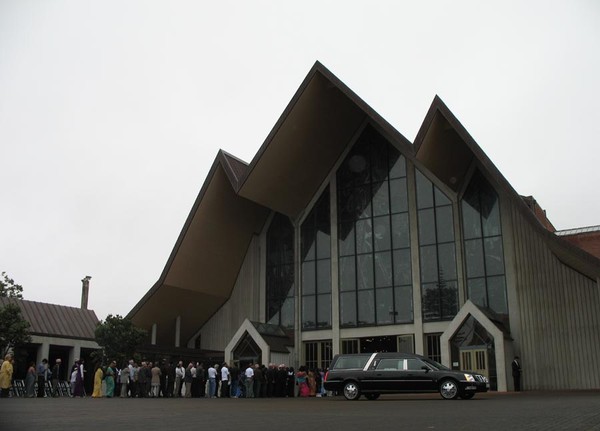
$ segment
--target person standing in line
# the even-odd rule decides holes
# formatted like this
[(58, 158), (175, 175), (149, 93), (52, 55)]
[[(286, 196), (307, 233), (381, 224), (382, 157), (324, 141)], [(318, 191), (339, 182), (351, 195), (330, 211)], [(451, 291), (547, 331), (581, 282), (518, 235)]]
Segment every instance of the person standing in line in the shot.
[(235, 362), (230, 368), (229, 366), (230, 382), (230, 391), (231, 397), (236, 398), (240, 397), (239, 396), (239, 385), (238, 387), (239, 381), (239, 375), (240, 373), (239, 368), (236, 367)]
[(55, 364), (52, 369), (51, 374), (52, 396), (55, 397), (59, 396), (59, 382), (61, 371), (61, 364), (62, 360), (60, 358), (56, 359)]
[(222, 364), (221, 371), (221, 397), (224, 398), (228, 398), (230, 397), (229, 388), (229, 381), (230, 373), (226, 363), (225, 362)]
[(35, 398), (35, 389), (36, 373), (35, 362), (31, 361), (29, 365), (26, 375), (25, 383), (26, 389), (26, 397), (31, 398)]
[(296, 384), (298, 385), (299, 395), (301, 397), (308, 397), (310, 394), (310, 390), (308, 384), (308, 376), (303, 366), (301, 366), (296, 376)]
[(293, 367), (287, 367), (286, 370), (286, 382), (284, 386), (284, 392), (285, 392), (284, 396), (293, 398), (295, 395), (295, 375), (296, 375)]
[(146, 379), (145, 390), (145, 396), (150, 398), (151, 394), (151, 388), (152, 374), (151, 369), (152, 371), (153, 366), (152, 362), (147, 362), (144, 371)]
[(245, 372), (245, 376), (246, 398), (254, 398), (253, 386), (254, 384), (254, 371), (251, 362), (246, 369)]
[(147, 365), (145, 361), (142, 361), (138, 369), (137, 378), (137, 393), (139, 398), (146, 398), (148, 395), (146, 384), (147, 381), (146, 370)]
[(125, 364), (121, 370), (120, 373), (120, 380), (121, 386), (120, 397), (123, 398), (127, 398), (128, 394), (128, 393), (127, 389), (129, 385), (130, 375), (130, 369), (128, 365), (129, 364)]
[(167, 386), (169, 371), (169, 364), (168, 364), (166, 359), (163, 359), (160, 365), (161, 374), (160, 377), (160, 396), (164, 398), (165, 396), (166, 398), (168, 393)]
[(183, 380), (185, 376), (185, 369), (183, 366), (183, 361), (179, 361), (175, 371), (176, 372), (175, 377), (175, 392), (174, 396), (177, 397), (181, 397), (181, 389)]
[(514, 390), (518, 392), (521, 390), (521, 375), (522, 371), (521, 366), (521, 362), (519, 356), (515, 356), (513, 360), (511, 365), (512, 367), (512, 373), (514, 386)]
[(139, 397), (139, 388), (138, 379), (140, 370), (140, 366), (135, 362), (134, 361), (132, 372), (130, 376), (131, 396), (132, 398)]
[(271, 362), (265, 372), (266, 376), (267, 384), (267, 391), (266, 396), (270, 398), (274, 396), (275, 381), (276, 375), (276, 369), (275, 364), (272, 363)]
[(116, 362), (112, 361), (109, 365), (106, 370), (106, 374), (105, 378), (106, 384), (106, 397), (111, 399), (114, 395), (115, 384), (116, 366)]
[(260, 369), (260, 364), (255, 364), (254, 370), (254, 374), (253, 378), (254, 380), (253, 389), (253, 393), (255, 398), (260, 398), (261, 396), (262, 387), (263, 375), (261, 367)]
[(208, 396), (210, 398), (216, 398), (216, 381), (217, 375), (216, 366), (212, 366), (208, 368), (209, 393)]
[(185, 390), (185, 398), (191, 398), (192, 394), (191, 393), (191, 388), (193, 377), (192, 372), (193, 364), (190, 362), (185, 370), (184, 376)]
[(288, 377), (288, 371), (285, 364), (280, 364), (277, 369), (275, 380), (275, 397), (285, 397), (287, 394), (286, 388), (286, 384)]
[(48, 361), (45, 357), (37, 367), (37, 374), (38, 386), (37, 397), (45, 397), (45, 385), (49, 375), (50, 371), (48, 365)]
[(73, 397), (75, 393), (75, 391), (77, 376), (78, 371), (77, 370), (77, 365), (75, 364), (72, 368), (71, 374), (70, 377), (70, 387), (71, 397)]
[(205, 371), (203, 363), (197, 363), (196, 369), (196, 373), (198, 380), (198, 396), (202, 398), (206, 397), (206, 378)]
[(160, 389), (160, 381), (162, 373), (157, 363), (155, 366), (151, 368), (151, 396), (157, 398), (159, 397)]
[(81, 397), (85, 397), (84, 380), (84, 359), (79, 359), (81, 360), (77, 360), (75, 365), (76, 367), (75, 383), (74, 387), (73, 396)]
[(176, 376), (176, 368), (175, 364), (171, 361), (170, 361), (167, 368), (168, 368), (167, 372), (166, 395), (168, 397), (173, 397), (174, 395)]
[(102, 391), (102, 381), (104, 377), (104, 373), (100, 364), (96, 364), (96, 369), (94, 373), (94, 384), (93, 389), (92, 398), (100, 398), (103, 396)]
[(133, 371), (134, 365), (134, 361), (135, 360), (131, 359), (128, 361), (128, 365), (127, 367), (129, 370), (129, 383), (128, 388), (129, 396), (134, 399), (133, 387), (134, 369)]
[(198, 385), (197, 370), (195, 362), (191, 361), (192, 366), (191, 371), (192, 376), (191, 391), (191, 397), (196, 398), (198, 397)]
[(0, 398), (8, 398), (9, 396), (12, 385), (13, 366), (12, 364), (13, 360), (13, 356), (11, 354), (7, 354), (5, 357), (1, 367), (0, 368)]

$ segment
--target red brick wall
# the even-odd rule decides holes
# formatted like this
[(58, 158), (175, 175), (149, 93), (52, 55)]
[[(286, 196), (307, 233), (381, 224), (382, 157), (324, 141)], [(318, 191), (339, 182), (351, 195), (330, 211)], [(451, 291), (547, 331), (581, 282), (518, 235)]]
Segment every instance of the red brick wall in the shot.
[(577, 246), (582, 249), (600, 259), (600, 232), (587, 232), (589, 233), (584, 233), (566, 236), (562, 236), (562, 238)]

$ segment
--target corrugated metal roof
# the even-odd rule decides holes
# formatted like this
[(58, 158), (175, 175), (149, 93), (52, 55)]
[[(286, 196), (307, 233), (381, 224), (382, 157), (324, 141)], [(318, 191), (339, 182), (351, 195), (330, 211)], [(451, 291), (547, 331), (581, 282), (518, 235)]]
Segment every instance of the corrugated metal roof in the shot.
[(581, 234), (585, 233), (600, 232), (600, 225), (596, 225), (598, 226), (592, 226), (577, 228), (576, 228), (557, 231), (554, 233), (559, 236), (567, 236)]
[(18, 305), (25, 320), (29, 322), (30, 326), (30, 332), (33, 335), (50, 336), (66, 338), (95, 340), (94, 332), (99, 321), (94, 311), (74, 307), (23, 300), (12, 298), (0, 297), (0, 306), (4, 306), (10, 303)]

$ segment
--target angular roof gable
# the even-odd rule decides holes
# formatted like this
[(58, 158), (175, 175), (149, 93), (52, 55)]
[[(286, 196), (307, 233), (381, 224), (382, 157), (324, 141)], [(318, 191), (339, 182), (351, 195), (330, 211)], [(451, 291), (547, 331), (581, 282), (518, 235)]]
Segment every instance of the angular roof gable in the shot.
[(228, 299), (252, 238), (260, 232), (269, 214), (269, 210), (238, 195), (236, 190), (239, 179), (245, 168), (244, 162), (220, 150), (194, 203), (168, 260), (158, 280), (128, 314), (135, 324), (147, 328), (156, 322), (158, 330), (157, 339), (162, 340), (172, 337), (175, 319), (182, 317), (181, 338), (186, 340)]
[[(158, 339), (165, 337), (171, 338), (175, 318), (182, 316), (182, 340), (192, 336), (201, 325), (224, 304), (230, 294), (253, 235), (259, 233), (271, 210), (296, 218), (308, 203), (346, 147), (351, 138), (367, 119), (408, 154), (412, 154), (412, 144), (397, 131), (320, 63), (316, 62), (249, 165), (225, 151), (219, 151), (159, 279), (128, 314), (136, 324), (146, 327), (158, 322)], [(191, 313), (189, 303), (195, 303), (195, 307)]]
[(408, 154), (412, 154), (412, 144), (396, 130), (367, 104), (320, 63), (316, 62), (289, 103), (248, 167), (245, 175), (240, 182), (239, 194), (261, 204), (295, 219), (308, 204), (352, 138), (367, 120), (377, 127), (385, 135)]
[(464, 185), (464, 181), (473, 161), (477, 161), (480, 168), (488, 174), (488, 178), (508, 196), (513, 204), (531, 225), (544, 239), (553, 252), (562, 262), (594, 280), (600, 277), (600, 260), (590, 254), (559, 237), (546, 229), (512, 186), (451, 111), (439, 97), (436, 95), (417, 135), (414, 143), (416, 159), (422, 163), (447, 185), (456, 191), (460, 190)]

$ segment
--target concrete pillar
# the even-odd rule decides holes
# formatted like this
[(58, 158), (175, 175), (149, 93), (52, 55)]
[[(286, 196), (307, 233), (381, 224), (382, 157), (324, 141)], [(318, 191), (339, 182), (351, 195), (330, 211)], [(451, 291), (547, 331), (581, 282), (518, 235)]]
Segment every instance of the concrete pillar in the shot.
[(418, 227), (416, 199), (416, 187), (415, 168), (413, 164), (408, 162), (406, 164), (409, 207), (414, 210), (409, 211), (410, 234), (413, 287), (413, 312), (415, 353), (425, 355), (423, 322), (422, 315), (421, 287), (420, 278), (420, 262), (418, 236)]
[(70, 349), (69, 353), (68, 364), (65, 365), (68, 367), (68, 377), (70, 378), (71, 367), (74, 365), (75, 361), (79, 359), (81, 354), (81, 348), (79, 345), (75, 345)]
[(37, 354), (37, 360), (36, 364), (38, 364), (44, 359), (48, 359), (49, 355), (49, 343), (43, 343), (38, 347)]
[(337, 177), (334, 173), (330, 178), (329, 193), (330, 191), (330, 216), (331, 260), (331, 294), (332, 316), (332, 355), (339, 354), (341, 350), (340, 329), (339, 281), (338, 237), (337, 220), (338, 220), (337, 209)]
[(181, 316), (177, 316), (175, 326), (175, 347), (180, 347), (180, 342), (181, 320)]
[(157, 333), (157, 325), (155, 322), (152, 326), (151, 335), (151, 343), (152, 345), (156, 345)]

